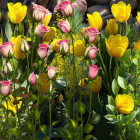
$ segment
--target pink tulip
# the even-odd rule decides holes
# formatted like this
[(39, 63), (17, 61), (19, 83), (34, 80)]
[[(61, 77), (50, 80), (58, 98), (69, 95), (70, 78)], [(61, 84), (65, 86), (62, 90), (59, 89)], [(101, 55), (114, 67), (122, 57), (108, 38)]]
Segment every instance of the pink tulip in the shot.
[(34, 3), (32, 3), (33, 5), (33, 17), (38, 21), (42, 22), (45, 18), (47, 15), (51, 15), (52, 14), (49, 10), (42, 6), (38, 5)]
[(60, 24), (59, 22), (58, 24), (63, 32), (66, 33), (70, 32), (71, 26), (70, 28), (70, 24), (66, 18), (66, 22), (65, 20), (61, 20)]
[(100, 69), (102, 69), (97, 67), (99, 66), (93, 65), (87, 65), (89, 66), (88, 79), (92, 80), (95, 79), (96, 76), (99, 70)]
[(44, 36), (46, 32), (49, 32), (49, 28), (48, 30), (47, 27), (44, 25), (39, 25), (37, 26), (36, 26), (35, 30), (35, 34), (40, 37), (43, 37)]
[(29, 77), (29, 82), (33, 87), (37, 82), (37, 80), (38, 76), (33, 73), (35, 72), (32, 72)]
[(93, 47), (89, 46), (86, 50), (84, 56), (86, 59), (91, 59), (91, 60), (95, 57), (97, 52), (99, 49), (95, 48), (97, 47), (91, 46)]
[(0, 82), (1, 86), (1, 93), (3, 96), (7, 96), (10, 91), (10, 95), (11, 93), (11, 85), (10, 87), (11, 82), (7, 81), (2, 81)]
[[(69, 39), (64, 39), (66, 40), (61, 40), (55, 43), (56, 44), (60, 45), (59, 46), (60, 53), (63, 55), (66, 55), (67, 54), (69, 50), (69, 47), (68, 43)], [(64, 53), (63, 51), (64, 49)], [(62, 48), (63, 48), (63, 49), (62, 50)]]
[(12, 71), (12, 67), (9, 61), (7, 64), (5, 61), (4, 71), (7, 75), (8, 71), (7, 70), (8, 68), (11, 73)]
[(61, 3), (57, 6), (56, 6), (55, 10), (60, 10), (64, 17), (71, 16), (72, 16), (72, 3), (71, 5), (70, 1), (65, 1)]
[[(14, 53), (14, 48), (13, 50), (14, 43), (13, 45), (11, 41), (7, 42), (6, 42), (0, 45), (0, 50), (3, 54), (5, 58), (11, 57)], [(8, 52), (10, 55), (11, 56), (8, 56)]]
[(86, 28), (88, 29), (84, 28), (85, 38), (85, 40), (90, 43), (92, 43), (95, 39), (97, 34), (101, 34), (98, 30), (94, 28), (88, 28), (90, 27)]
[(30, 47), (28, 43), (27, 43), (25, 39), (22, 39), (21, 47), (20, 48), (23, 53), (28, 52), (30, 51)]
[(48, 75), (49, 79), (51, 79), (52, 80), (55, 76), (56, 72), (57, 74), (56, 70), (57, 68), (51, 66), (49, 67), (48, 68)]
[(44, 44), (39, 44), (39, 49), (37, 51), (38, 54), (41, 59), (45, 58), (47, 54), (47, 48), (48, 46)]

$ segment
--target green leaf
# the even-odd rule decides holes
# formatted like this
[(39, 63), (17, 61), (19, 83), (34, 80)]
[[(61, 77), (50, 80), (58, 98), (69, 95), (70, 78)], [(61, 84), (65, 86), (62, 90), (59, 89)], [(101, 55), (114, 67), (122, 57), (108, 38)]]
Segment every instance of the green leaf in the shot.
[(75, 2), (75, 0), (70, 0), (70, 4), (71, 3)]
[(71, 140), (72, 136), (71, 132), (67, 129), (62, 127), (58, 127), (60, 128), (57, 128), (57, 131), (60, 137), (63, 139)]
[(100, 114), (96, 114), (94, 115), (90, 118), (89, 123), (94, 124), (98, 124), (100, 122), (101, 116)]
[(113, 114), (114, 116), (114, 112), (106, 105), (106, 109), (108, 113), (109, 114)]
[(80, 133), (80, 135), (82, 135), (82, 131), (83, 129), (82, 122), (78, 127), (78, 128), (76, 132), (76, 133)]
[(40, 115), (40, 113), (37, 109), (35, 112), (35, 118), (36, 120), (39, 119)]
[(8, 41), (11, 41), (12, 34), (12, 30), (11, 26), (7, 21), (5, 28), (5, 33), (8, 39)]
[(33, 126), (28, 122), (26, 122), (24, 126), (24, 130), (29, 134), (32, 133), (33, 129)]
[(27, 77), (27, 72), (24, 72), (20, 75), (19, 80), (22, 85), (23, 83)]
[(79, 140), (80, 136), (80, 133), (76, 133), (75, 135), (74, 133), (74, 140)]
[(112, 83), (112, 90), (115, 96), (117, 96), (119, 89), (116, 79), (114, 78), (113, 82)]
[(45, 134), (47, 133), (45, 132), (47, 127), (45, 126), (47, 125), (42, 125), (40, 128), (41, 131)]
[(88, 135), (84, 138), (87, 140), (90, 140), (91, 139), (93, 135)]
[(90, 124), (86, 124), (84, 128), (84, 131), (85, 133), (89, 133), (93, 130), (94, 126)]
[(78, 111), (82, 114), (86, 113), (85, 112), (85, 106), (82, 102), (78, 101)]
[(115, 102), (112, 96), (107, 95), (108, 100), (108, 104), (113, 105), (115, 104)]
[(72, 107), (71, 103), (67, 102), (65, 102), (65, 105), (68, 111), (71, 112), (72, 112)]
[(22, 140), (28, 140), (27, 136), (23, 136), (19, 139)]
[(38, 97), (34, 94), (30, 94), (30, 96), (36, 100), (38, 100)]
[(110, 110), (114, 111), (118, 111), (116, 107), (113, 105), (106, 105)]
[(138, 75), (137, 77), (136, 84), (140, 84), (140, 76)]
[(135, 65), (138, 65), (138, 60), (134, 58), (133, 60), (132, 60)]
[(13, 130), (12, 128), (12, 132), (15, 137), (20, 137), (22, 135), (22, 131), (18, 128), (14, 128)]
[(19, 25), (20, 34), (23, 35), (24, 35), (24, 26), (23, 22), (20, 22)]
[(50, 140), (50, 138), (48, 137), (44, 137), (43, 140)]
[(123, 61), (126, 62), (128, 61), (131, 55), (131, 49), (127, 49), (124, 54), (123, 57)]
[(32, 23), (31, 17), (28, 11), (27, 12), (27, 18), (30, 28), (32, 29), (33, 26)]
[(53, 60), (56, 52), (56, 51), (54, 51), (51, 53), (50, 54), (47, 59), (47, 65), (48, 67)]
[(115, 121), (113, 120), (117, 121), (117, 117), (114, 115), (109, 114), (105, 116), (106, 119), (110, 121)]
[(69, 120), (69, 127), (72, 132), (76, 132), (78, 127), (76, 122), (74, 120), (70, 119)]
[(118, 76), (118, 83), (121, 88), (126, 89), (127, 84), (126, 80), (122, 77)]
[(6, 120), (6, 124), (10, 127), (14, 128), (16, 125), (16, 119), (14, 118), (7, 118)]

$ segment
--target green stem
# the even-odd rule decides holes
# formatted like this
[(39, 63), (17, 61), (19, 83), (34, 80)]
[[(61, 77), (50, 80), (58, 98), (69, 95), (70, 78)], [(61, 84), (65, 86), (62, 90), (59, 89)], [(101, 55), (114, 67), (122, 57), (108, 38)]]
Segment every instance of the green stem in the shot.
[(136, 94), (137, 96), (138, 86), (137, 82), (138, 74), (138, 64), (136, 67)]
[[(8, 101), (6, 101), (7, 106), (7, 110), (6, 115), (8, 120)], [(10, 140), (9, 133), (9, 125), (8, 128), (8, 140)]]
[(91, 112), (91, 108), (92, 98), (92, 84), (90, 84), (90, 103), (89, 110), (89, 114), (87, 124), (89, 121)]
[(51, 138), (51, 104), (49, 99), (49, 137), (51, 140), (50, 136)]
[(116, 70), (117, 78), (118, 80), (119, 72), (118, 63), (118, 59), (116, 58), (115, 57), (116, 65), (117, 69)]
[(127, 83), (128, 85), (128, 80), (129, 72), (129, 68), (127, 68)]
[(66, 83), (66, 89), (67, 97), (69, 93), (68, 92), (67, 79), (67, 69), (66, 64), (67, 56), (64, 56), (65, 69), (65, 73)]
[(32, 49), (31, 62), (31, 67), (33, 63), (33, 56), (34, 48), (34, 44), (32, 48)]
[(40, 80), (40, 65), (39, 67), (39, 74), (38, 87), (38, 97), (37, 110), (38, 110), (39, 103), (40, 91), (40, 86), (39, 88)]

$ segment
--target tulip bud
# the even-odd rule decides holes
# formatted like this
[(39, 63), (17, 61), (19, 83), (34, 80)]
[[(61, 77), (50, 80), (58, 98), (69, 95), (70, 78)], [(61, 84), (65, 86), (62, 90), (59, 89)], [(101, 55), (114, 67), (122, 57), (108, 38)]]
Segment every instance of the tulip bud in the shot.
[(34, 63), (33, 62), (32, 67), (37, 68), (38, 67), (38, 63)]
[(22, 39), (21, 45), (20, 48), (23, 53), (29, 52), (30, 51), (30, 47), (28, 43), (27, 43), (25, 39)]
[(11, 93), (11, 85), (10, 87), (11, 82), (7, 81), (2, 81), (0, 82), (1, 86), (1, 93), (3, 96), (7, 96), (10, 91), (10, 95)]
[(97, 52), (99, 49), (95, 48), (97, 47), (91, 46), (93, 47), (89, 46), (86, 50), (85, 54), (84, 55), (85, 58), (87, 59), (91, 59), (91, 60), (95, 57)]
[(92, 80), (96, 78), (97, 72), (98, 74), (99, 69), (102, 69), (97, 67), (99, 66), (94, 65), (90, 65), (92, 66), (88, 65), (89, 67), (89, 71), (87, 75), (88, 79)]
[(59, 104), (61, 104), (62, 103), (64, 99), (63, 100), (63, 96), (64, 95), (60, 94), (57, 99)]
[(34, 72), (32, 72), (29, 77), (29, 81), (32, 86), (34, 86), (37, 82), (38, 75), (35, 75)]
[(12, 67), (10, 63), (10, 62), (6, 63), (5, 62), (4, 71), (6, 74), (10, 72), (12, 72)]
[(66, 18), (66, 22), (65, 20), (61, 20), (60, 24), (59, 22), (58, 24), (63, 32), (66, 33), (70, 32), (71, 29), (70, 24)]
[(48, 76), (50, 80), (51, 78), (51, 80), (55, 78), (57, 72), (56, 71), (57, 68), (51, 66), (49, 67), (48, 68)]
[(38, 54), (41, 59), (45, 58), (47, 54), (47, 48), (48, 46), (44, 44), (39, 44), (39, 49), (37, 51)]
[(37, 26), (36, 26), (35, 30), (35, 34), (40, 37), (43, 37), (47, 31), (48, 33), (49, 31), (45, 25), (39, 25)]

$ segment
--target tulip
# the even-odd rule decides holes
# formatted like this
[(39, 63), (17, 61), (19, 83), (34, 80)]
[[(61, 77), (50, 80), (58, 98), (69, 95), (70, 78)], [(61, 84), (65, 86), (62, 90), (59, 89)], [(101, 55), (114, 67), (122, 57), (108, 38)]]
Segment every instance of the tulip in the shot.
[(109, 31), (109, 35), (114, 35), (115, 34), (116, 35), (118, 31), (118, 24), (116, 23), (116, 19), (111, 19), (107, 20), (107, 25), (105, 29), (105, 34), (107, 37)]
[(20, 48), (23, 53), (28, 52), (30, 51), (30, 47), (28, 43), (27, 43), (25, 39), (22, 39), (21, 46), (21, 48)]
[(67, 54), (69, 50), (69, 46), (68, 43), (69, 39), (64, 39), (66, 40), (61, 40), (56, 43), (57, 44), (59, 45), (59, 49), (61, 54), (64, 55), (66, 55)]
[[(32, 72), (29, 77), (29, 82), (33, 87), (37, 82), (38, 75), (35, 76), (34, 72)], [(37, 78), (36, 79), (36, 77), (37, 77)]]
[(66, 22), (65, 20), (61, 20), (60, 24), (59, 22), (58, 24), (63, 32), (65, 33), (69, 33), (71, 28), (70, 25), (70, 24), (66, 18)]
[(70, 1), (65, 1), (61, 3), (57, 6), (56, 6), (55, 10), (60, 10), (62, 14), (64, 17), (71, 16), (72, 16), (72, 3), (71, 5)]
[[(86, 47), (85, 49), (85, 44), (84, 39), (82, 40), (78, 39), (80, 40), (77, 40), (74, 44), (74, 55), (78, 57), (80, 57), (84, 55), (85, 51)], [(70, 52), (73, 53), (73, 46), (70, 46)]]
[(49, 67), (48, 68), (48, 75), (49, 79), (52, 79), (50, 80), (54, 79), (57, 72), (56, 71), (57, 68), (51, 66)]
[(139, 40), (135, 43), (134, 41), (134, 48), (136, 52), (139, 51), (140, 53), (140, 40)]
[(101, 34), (98, 30), (94, 28), (89, 28), (88, 26), (87, 30), (85, 27), (84, 30), (85, 37), (84, 37), (87, 42), (92, 43), (93, 43), (95, 39), (97, 34)]
[(42, 6), (38, 5), (34, 3), (32, 3), (33, 5), (33, 17), (38, 21), (42, 22), (45, 18), (46, 16), (51, 15), (53, 14), (49, 11), (49, 10)]
[(116, 4), (113, 4), (111, 7), (111, 11), (116, 20), (117, 20), (121, 23), (124, 23), (126, 19), (127, 20), (128, 20), (130, 16), (131, 12), (131, 6), (129, 3), (126, 7), (126, 4), (123, 2), (121, 1)]
[(103, 25), (103, 21), (99, 13), (97, 12), (93, 12), (93, 14), (92, 15), (88, 14), (87, 13), (88, 20), (88, 24), (89, 22), (90, 27), (95, 28), (98, 30), (100, 30), (101, 29)]
[(49, 31), (45, 25), (39, 25), (37, 26), (36, 26), (35, 30), (35, 34), (40, 37), (43, 37), (47, 31), (48, 33)]
[(99, 70), (100, 69), (102, 69), (97, 67), (99, 66), (93, 65), (88, 65), (89, 67), (89, 71), (87, 77), (88, 75), (88, 79), (92, 80), (95, 79), (96, 76)]
[(124, 95), (119, 94), (116, 96), (115, 103), (116, 107), (119, 111), (121, 114), (129, 114), (134, 108), (134, 102), (133, 98), (129, 95), (123, 94)]
[(27, 10), (27, 6), (26, 5), (22, 6), (23, 5), (19, 2), (18, 2), (15, 4), (14, 4), (10, 2), (11, 3), (7, 3), (8, 9), (9, 10), (8, 15), (9, 17), (13, 23), (19, 23), (23, 20), (26, 15)]
[(2, 81), (0, 82), (1, 86), (1, 93), (3, 96), (7, 96), (10, 91), (10, 95), (11, 93), (11, 85), (10, 87), (11, 82), (7, 81)]
[(99, 49), (95, 48), (97, 47), (91, 46), (93, 47), (89, 46), (86, 50), (84, 56), (86, 59), (91, 59), (91, 60), (95, 57), (97, 52)]
[(140, 26), (140, 12), (137, 12), (137, 16), (136, 17), (138, 25)]
[(6, 58), (11, 57), (14, 53), (14, 48), (13, 50), (14, 43), (13, 45), (11, 41), (8, 42), (6, 42), (1, 45), (0, 46), (0, 50), (4, 56)]
[(62, 39), (56, 39), (55, 37), (51, 43), (51, 49), (54, 51), (56, 51), (56, 53), (59, 53), (59, 45), (56, 43)]
[(9, 61), (7, 64), (5, 61), (4, 71), (7, 75), (8, 72), (12, 72), (12, 67)]
[(39, 44), (39, 49), (37, 51), (38, 54), (41, 59), (45, 58), (47, 54), (47, 48), (48, 46), (44, 44)]
[(118, 35), (114, 36), (115, 35), (110, 35), (108, 39), (109, 40), (105, 39), (106, 44), (106, 48), (108, 53), (111, 57), (116, 57), (117, 58), (122, 57), (129, 43), (129, 41), (127, 37), (125, 36), (122, 37), (119, 33)]

